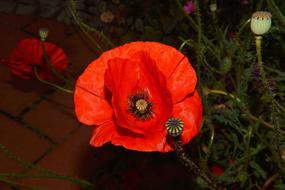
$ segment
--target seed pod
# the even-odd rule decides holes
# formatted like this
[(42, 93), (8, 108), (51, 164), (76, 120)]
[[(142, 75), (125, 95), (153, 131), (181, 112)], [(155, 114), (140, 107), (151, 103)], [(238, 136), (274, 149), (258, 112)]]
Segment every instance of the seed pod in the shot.
[(166, 129), (169, 135), (173, 137), (177, 137), (181, 135), (183, 131), (183, 128), (184, 124), (182, 120), (178, 118), (171, 118), (167, 120), (165, 124)]
[(251, 29), (254, 34), (258, 35), (262, 35), (266, 33), (270, 29), (271, 25), (271, 13), (263, 11), (258, 11), (253, 14), (251, 20)]
[(42, 41), (45, 41), (48, 35), (49, 30), (46, 28), (40, 28), (39, 31), (39, 35)]

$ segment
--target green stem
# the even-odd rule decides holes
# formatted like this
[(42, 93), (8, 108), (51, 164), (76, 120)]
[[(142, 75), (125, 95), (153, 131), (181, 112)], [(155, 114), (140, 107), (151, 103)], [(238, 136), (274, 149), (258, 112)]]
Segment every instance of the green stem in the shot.
[(68, 84), (72, 83), (64, 77), (55, 69), (51, 63), (46, 51), (45, 44), (44, 46), (44, 41), (41, 40), (41, 46), (43, 53), (43, 57), (45, 62), (48, 66), (49, 68), (55, 76), (62, 80)]
[(282, 25), (284, 31), (285, 29), (285, 17), (279, 8), (276, 4), (274, 0), (266, 0), (267, 4), (269, 5), (269, 9), (273, 12), (274, 16), (276, 16), (281, 25)]
[(238, 103), (242, 103), (241, 102), (240, 98), (237, 97), (230, 93), (224, 92), (226, 91), (218, 90), (209, 90), (209, 92), (207, 93), (214, 94), (219, 94), (223, 95), (228, 96), (233, 99), (237, 101)]
[(183, 6), (179, 0), (176, 0), (176, 2), (181, 11), (182, 13), (183, 11), (183, 13), (190, 22), (190, 24), (192, 25), (192, 29), (193, 27), (197, 32), (199, 30), (198, 26), (195, 22), (184, 10)]
[(194, 177), (200, 177), (206, 182), (207, 182), (211, 189), (216, 190), (218, 190), (218, 188), (214, 181), (202, 170), (188, 157), (190, 156), (186, 154), (183, 148), (183, 143), (181, 139), (179, 137), (178, 139), (174, 139), (174, 149), (180, 161), (186, 168), (190, 174), (194, 175)]
[(245, 21), (239, 29), (236, 35), (236, 39), (239, 39), (241, 33), (247, 25), (248, 24), (249, 24), (251, 19), (247, 19), (249, 20), (246, 20), (246, 23)]
[(34, 68), (34, 73), (37, 79), (41, 82), (57, 89), (67, 93), (73, 94), (75, 92), (72, 90), (66, 89), (60, 86), (55, 84), (42, 79), (40, 77), (38, 74), (38, 71), (36, 65)]
[(103, 33), (98, 31), (94, 28), (90, 26), (83, 22), (79, 15), (77, 11), (76, 4), (75, 0), (70, 0), (70, 10), (73, 17), (76, 22), (80, 27), (80, 28), (85, 34), (90, 39), (92, 39), (92, 42), (96, 45), (98, 49), (103, 50), (103, 48), (88, 34), (86, 30), (88, 30), (95, 33), (98, 36), (104, 40), (111, 48), (115, 47), (115, 43), (114, 45)]
[(51, 172), (47, 173), (0, 173), (0, 178), (4, 178), (2, 177), (8, 178), (6, 177), (15, 178), (48, 178), (53, 179), (64, 180), (72, 182), (72, 183), (80, 185), (81, 187), (88, 188), (93, 187), (93, 184), (90, 184), (90, 183), (77, 178), (72, 177), (70, 176), (58, 175), (54, 173), (50, 173)]
[[(41, 167), (37, 165), (29, 163), (23, 160), (12, 153), (2, 144), (0, 144), (0, 152), (6, 157), (15, 161), (20, 165), (27, 169), (37, 169), (39, 172), (40, 176), (44, 177), (43, 176), (51, 178), (56, 178), (78, 184), (79, 185), (82, 187), (86, 187), (90, 188), (95, 186), (89, 182), (85, 180), (80, 179), (75, 177), (60, 175), (55, 172), (49, 170)], [(23, 177), (21, 178), (31, 174), (12, 173), (1, 173), (0, 175), (0, 179), (4, 177)]]
[(261, 45), (262, 36), (255, 36), (256, 50), (257, 56), (257, 60), (260, 67), (261, 73), (263, 79), (265, 78), (263, 64), (262, 60)]
[(244, 168), (245, 172), (247, 171), (249, 162), (250, 158), (249, 160), (250, 149), (250, 145), (252, 133), (253, 127), (249, 127), (248, 130), (246, 142), (245, 155), (246, 158), (244, 164)]

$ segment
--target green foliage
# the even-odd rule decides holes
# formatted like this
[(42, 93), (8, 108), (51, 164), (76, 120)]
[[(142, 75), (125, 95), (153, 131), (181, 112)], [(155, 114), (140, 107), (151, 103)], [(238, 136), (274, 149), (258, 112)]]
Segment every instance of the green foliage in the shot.
[[(222, 0), (218, 1), (216, 12), (210, 12), (209, 7), (210, 3), (216, 2), (211, 0), (195, 1), (197, 7), (194, 13), (187, 15), (182, 8), (186, 1), (178, 0), (153, 1), (147, 0), (122, 1), (124, 12), (124, 18), (119, 17), (121, 9), (116, 9), (117, 20), (124, 19), (124, 22), (107, 24), (102, 29), (109, 39), (95, 28), (91, 27), (80, 19), (80, 15), (76, 11), (76, 5), (75, 0), (71, 0), (71, 12), (77, 24), (88, 38), (95, 45), (97, 51), (102, 51), (113, 46), (113, 42), (120, 44), (131, 41), (140, 40), (159, 41), (174, 46), (188, 56), (197, 73), (198, 79), (198, 88), (203, 100), (204, 110), (204, 120), (201, 132), (192, 143), (196, 145), (186, 150), (197, 156), (196, 162), (218, 182), (219, 186), (229, 189), (266, 189), (269, 185), (277, 189), (285, 189), (285, 72), (285, 47), (284, 43), (285, 35), (285, 0), (258, 0), (248, 1), (248, 4), (242, 4), (240, 0)], [(268, 10), (272, 12), (273, 26), (269, 33), (263, 36), (262, 47), (264, 75), (261, 81), (260, 67), (256, 64), (255, 38), (250, 30), (248, 21), (252, 13), (258, 10)], [(41, 176), (55, 177), (85, 186), (91, 185), (88, 182), (40, 170)], [(220, 177), (213, 176), (210, 166), (217, 165), (225, 171)], [(16, 186), (9, 180), (12, 176), (0, 176), (0, 181)], [(207, 185), (199, 177), (196, 182), (203, 190)], [(14, 174), (16, 178), (25, 177)], [(107, 1), (102, 1), (106, 7)], [(8, 151), (2, 148), (2, 152)]]

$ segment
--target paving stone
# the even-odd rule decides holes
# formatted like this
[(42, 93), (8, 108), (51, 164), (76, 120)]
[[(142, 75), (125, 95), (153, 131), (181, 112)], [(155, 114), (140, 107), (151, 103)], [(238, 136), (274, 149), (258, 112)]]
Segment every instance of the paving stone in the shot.
[[(28, 129), (22, 126), (16, 122), (6, 117), (7, 116), (0, 115), (0, 143), (6, 147), (9, 151), (18, 157), (22, 159), (31, 163), (38, 159), (46, 152), (48, 148), (50, 148), (51, 144), (45, 140), (41, 138), (34, 133)], [(21, 168), (12, 161), (5, 162), (8, 160), (2, 162), (1, 157), (3, 158), (3, 153), (0, 157), (0, 163), (6, 163), (4, 164), (0, 164), (0, 172), (9, 171), (13, 170), (17, 171)]]
[(60, 5), (62, 1), (60, 0), (46, 1), (48, 0), (39, 0), (40, 5), (44, 7), (53, 7), (60, 6)]
[(10, 73), (9, 69), (5, 66), (4, 65), (0, 65), (0, 89), (4, 89), (0, 91), (0, 109), (14, 116), (18, 116), (20, 113), (34, 102), (40, 98), (40, 96), (50, 91), (49, 87), (35, 80), (22, 80), (11, 76)]
[[(18, 162), (12, 160), (8, 158), (1, 152), (0, 155), (0, 173), (7, 172), (20, 172), (24, 170), (24, 168), (17, 163)], [(0, 143), (2, 143), (1, 141)], [(1, 188), (1, 184), (0, 186)]]
[[(75, 129), (79, 124), (76, 118), (72, 107), (71, 106), (67, 106), (56, 101), (44, 101), (35, 107), (23, 117), (23, 120), (34, 127), (40, 129), (51, 138), (55, 141), (57, 142), (61, 142), (65, 137), (67, 135)], [(68, 94), (68, 95), (72, 97), (72, 95)]]
[(16, 8), (15, 13), (19, 15), (24, 15), (31, 14), (35, 13), (36, 9), (35, 5), (32, 3), (26, 2), (28, 3), (18, 3)]
[[(50, 170), (57, 172), (58, 174), (72, 176), (76, 176), (83, 179), (89, 179), (96, 172), (96, 168), (99, 167), (103, 160), (98, 160), (98, 156), (96, 156), (96, 150), (89, 145), (89, 141), (92, 131), (92, 127), (83, 127), (85, 128), (80, 128), (67, 140), (44, 158), (44, 159), (39, 162), (39, 165)], [(52, 179), (44, 179), (34, 180), (23, 180), (23, 185), (30, 185), (34, 186), (39, 187), (44, 190), (47, 189), (61, 189), (76, 190), (81, 188), (69, 182), (65, 181), (58, 180)], [(113, 155), (109, 155), (111, 159)]]
[(15, 0), (3, 0), (5, 1), (1, 1), (0, 12), (2, 12), (9, 13), (13, 11), (16, 5), (16, 4)]
[(56, 16), (56, 15), (61, 9), (61, 7), (57, 6), (53, 7), (47, 6), (42, 6), (40, 9), (40, 16), (44, 18), (50, 18)]

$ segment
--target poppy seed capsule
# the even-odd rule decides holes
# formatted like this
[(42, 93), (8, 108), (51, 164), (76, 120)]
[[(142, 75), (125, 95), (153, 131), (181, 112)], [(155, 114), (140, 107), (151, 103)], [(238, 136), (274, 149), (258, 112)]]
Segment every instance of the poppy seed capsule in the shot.
[(40, 28), (39, 31), (39, 35), (41, 39), (41, 41), (45, 41), (48, 35), (49, 30), (46, 28)]
[(181, 135), (183, 131), (183, 128), (184, 124), (182, 120), (178, 118), (171, 118), (167, 120), (165, 124), (166, 129), (169, 135), (173, 137), (177, 137)]
[(147, 101), (143, 99), (140, 99), (136, 101), (135, 105), (137, 110), (141, 112), (145, 112), (145, 110), (146, 110), (148, 106), (148, 102)]
[(216, 3), (212, 3), (212, 5), (211, 3), (209, 7), (211, 12), (216, 12), (217, 8), (217, 4)]
[(262, 35), (266, 33), (270, 29), (271, 25), (271, 13), (263, 11), (258, 11), (253, 14), (251, 20), (251, 29), (254, 34), (258, 35)]

